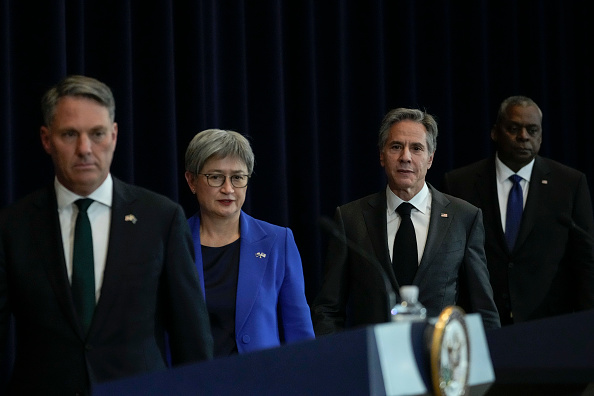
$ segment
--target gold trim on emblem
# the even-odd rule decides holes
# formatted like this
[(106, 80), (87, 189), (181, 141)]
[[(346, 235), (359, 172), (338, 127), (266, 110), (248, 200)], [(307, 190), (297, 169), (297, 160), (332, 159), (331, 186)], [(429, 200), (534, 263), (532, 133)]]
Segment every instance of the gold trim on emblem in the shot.
[(434, 326), (433, 333), (431, 338), (430, 355), (431, 376), (434, 394), (441, 396), (460, 396), (466, 394), (468, 389), (468, 377), (470, 365), (470, 349), (468, 332), (464, 317), (465, 313), (459, 306), (447, 306), (440, 314)]

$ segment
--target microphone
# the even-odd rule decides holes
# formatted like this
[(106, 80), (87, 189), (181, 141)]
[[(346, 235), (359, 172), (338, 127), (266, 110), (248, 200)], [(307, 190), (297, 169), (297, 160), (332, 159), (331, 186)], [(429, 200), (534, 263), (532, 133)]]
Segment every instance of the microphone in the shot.
[(589, 243), (594, 244), (594, 236), (593, 236), (581, 227), (576, 224), (574, 220), (566, 216), (563, 216), (558, 218), (559, 223), (565, 226), (571, 231), (575, 231), (580, 235), (586, 239)]
[(384, 289), (386, 293), (388, 306), (387, 321), (391, 321), (391, 310), (396, 304), (396, 296), (388, 278), (381, 264), (376, 257), (348, 238), (341, 231), (337, 225), (336, 222), (326, 216), (321, 216), (319, 220), (320, 225), (325, 231), (365, 259), (370, 262), (380, 276), (384, 284)]

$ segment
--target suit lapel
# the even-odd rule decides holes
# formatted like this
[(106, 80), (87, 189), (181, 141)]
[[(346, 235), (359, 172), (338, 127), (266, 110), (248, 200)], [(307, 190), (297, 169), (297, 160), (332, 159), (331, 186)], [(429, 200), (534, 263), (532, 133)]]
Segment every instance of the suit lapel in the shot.
[(35, 219), (35, 223), (30, 225), (33, 234), (36, 241), (35, 248), (42, 252), (44, 265), (49, 281), (53, 288), (60, 307), (64, 315), (69, 321), (72, 327), (77, 329), (82, 338), (82, 332), (75, 309), (70, 288), (66, 267), (60, 223), (57, 208), (56, 194), (53, 185), (46, 190), (44, 195), (40, 196), (36, 203), (36, 208), (37, 212), (30, 219)]
[(268, 235), (256, 221), (250, 216), (241, 211), (240, 220), (240, 229), (241, 235), (239, 268), (236, 303), (236, 329), (241, 329), (244, 325), (256, 300), (262, 279), (266, 271), (272, 251), (272, 246), (276, 237), (273, 235)]
[(362, 211), (365, 222), (366, 231), (369, 236), (374, 254), (387, 275), (394, 290), (399, 289), (390, 258), (388, 247), (387, 234), (387, 213), (386, 209), (387, 205), (385, 189), (379, 193), (371, 196), (366, 205), (363, 206)]
[(522, 218), (516, 244), (514, 250), (520, 247), (526, 240), (533, 228), (537, 218), (543, 214), (541, 210), (541, 200), (549, 196), (545, 190), (548, 186), (548, 181), (547, 176), (550, 172), (550, 170), (546, 164), (541, 161), (540, 157), (537, 156), (533, 167), (527, 199)]
[(204, 298), (205, 296), (204, 268), (202, 255), (200, 233), (200, 217), (198, 213), (197, 213), (189, 219), (188, 222), (191, 231), (194, 248), (195, 258), (195, 263), (199, 276), (199, 278)]
[(508, 248), (501, 220), (501, 214), (498, 196), (496, 174), (495, 157), (491, 156), (484, 164), (486, 164), (478, 171), (476, 181), (476, 188), (479, 195), (476, 202), (471, 202), (482, 209), (483, 215), (483, 221), (486, 237), (496, 238), (496, 244), (501, 251), (507, 252)]
[(443, 194), (435, 189), (428, 183), (432, 196), (431, 211), (427, 239), (423, 255), (415, 279), (418, 277), (422, 278), (427, 267), (433, 259), (446, 236), (452, 220), (452, 215), (446, 209), (450, 202), (448, 198)]
[(125, 229), (133, 224), (125, 220), (126, 215), (134, 213), (133, 207), (133, 203), (136, 199), (124, 183), (113, 177), (113, 195), (111, 213), (111, 222), (109, 234), (108, 247), (103, 282), (101, 288), (101, 293), (94, 314), (89, 332), (89, 336), (92, 334), (94, 329), (100, 328), (104, 320), (108, 317), (107, 313), (112, 305), (117, 301), (117, 295), (119, 292), (117, 286), (121, 284), (122, 272), (126, 267), (118, 264), (122, 261), (122, 257), (127, 250), (128, 240), (126, 237), (130, 233)]
[[(271, 248), (275, 239), (275, 235), (268, 235), (257, 222), (253, 218), (242, 211), (240, 217), (240, 230), (241, 234), (240, 249), (236, 303), (236, 329), (241, 329), (247, 320), (257, 297), (260, 285), (267, 268), (271, 253)], [(192, 231), (193, 239), (195, 246), (196, 264), (200, 279), (204, 290), (204, 276), (203, 265), (199, 232), (200, 224), (200, 220), (198, 216), (190, 218), (190, 227)]]

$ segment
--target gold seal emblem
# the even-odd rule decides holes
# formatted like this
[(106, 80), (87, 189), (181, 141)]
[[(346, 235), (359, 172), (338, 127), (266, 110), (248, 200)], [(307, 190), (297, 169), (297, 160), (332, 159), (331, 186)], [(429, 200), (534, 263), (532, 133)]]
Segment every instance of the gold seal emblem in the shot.
[(465, 395), (468, 390), (468, 382), (470, 363), (469, 337), (464, 317), (465, 313), (459, 306), (449, 306), (444, 309), (439, 316), (434, 326), (431, 338), (430, 351), (431, 378), (435, 395), (446, 396), (458, 396)]

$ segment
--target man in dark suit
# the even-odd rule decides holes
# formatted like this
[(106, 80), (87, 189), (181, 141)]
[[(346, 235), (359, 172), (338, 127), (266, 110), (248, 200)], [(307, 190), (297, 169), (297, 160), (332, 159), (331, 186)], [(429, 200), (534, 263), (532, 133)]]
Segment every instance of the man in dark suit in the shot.
[[(501, 103), (495, 124), (491, 130), (491, 137), (497, 149), (494, 156), (449, 172), (444, 177), (443, 189), (483, 209), (486, 237), (485, 248), (492, 286), (502, 325), (506, 325), (586, 309), (594, 308), (594, 224), (592, 206), (588, 184), (584, 173), (538, 155), (542, 139), (542, 112), (534, 101), (525, 96), (511, 96)], [(510, 231), (508, 217), (508, 197), (514, 183), (509, 178), (517, 174), (521, 191), (519, 201), (520, 225), (513, 242), (506, 241), (514, 231)]]
[[(165, 197), (141, 188), (127, 184), (111, 176), (110, 168), (117, 139), (117, 125), (114, 121), (115, 105), (110, 88), (95, 79), (82, 76), (69, 76), (46, 93), (42, 102), (45, 124), (41, 129), (41, 143), (53, 160), (55, 171), (54, 183), (24, 198), (0, 212), (0, 342), (5, 343), (10, 315), (14, 318), (16, 342), (14, 368), (8, 386), (7, 394), (66, 395), (87, 394), (95, 383), (166, 368), (169, 349), (173, 365), (212, 358), (212, 345), (207, 312), (194, 262), (191, 236), (182, 208)], [(87, 261), (77, 259), (78, 218), (85, 218), (78, 202), (82, 198), (92, 198), (86, 212), (90, 224), (91, 246), (82, 251)], [(83, 268), (82, 262), (91, 264)]]
[[(419, 289), (419, 301), (426, 307), (428, 316), (437, 316), (448, 305), (459, 305), (468, 312), (477, 312), (481, 314), (485, 328), (499, 328), (499, 319), (493, 300), (484, 250), (484, 234), (481, 211), (463, 200), (443, 194), (425, 182), (427, 170), (431, 167), (436, 147), (437, 125), (432, 116), (420, 110), (399, 108), (391, 111), (385, 116), (380, 129), (378, 145), (381, 164), (387, 174), (388, 184), (385, 190), (338, 207), (335, 214), (336, 231), (340, 237), (331, 239), (328, 248), (324, 283), (313, 304), (312, 313), (316, 335), (333, 333), (349, 327), (385, 322), (390, 318), (386, 295), (406, 284), (416, 285)], [(394, 249), (393, 244), (400, 232), (403, 217), (396, 213), (398, 206), (412, 204), (411, 218), (414, 230), (414, 242), (412, 272), (407, 280), (401, 274), (405, 247)]]

